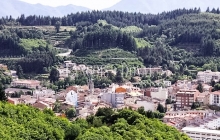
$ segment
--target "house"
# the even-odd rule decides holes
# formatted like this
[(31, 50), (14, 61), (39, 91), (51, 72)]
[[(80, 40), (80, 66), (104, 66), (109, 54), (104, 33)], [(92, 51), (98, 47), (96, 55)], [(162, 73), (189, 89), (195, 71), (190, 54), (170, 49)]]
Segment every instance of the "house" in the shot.
[(15, 80), (11, 82), (11, 86), (14, 87), (23, 87), (31, 89), (36, 89), (40, 87), (40, 81), (34, 80), (25, 80), (21, 79), (19, 80)]
[(220, 79), (220, 72), (212, 72), (211, 70), (207, 70), (203, 72), (202, 71), (198, 72), (197, 76), (197, 80), (200, 82), (206, 83), (210, 83), (212, 80), (219, 81)]
[(51, 109), (52, 111), (52, 109), (49, 104), (46, 103), (41, 101), (37, 101), (39, 102), (34, 103), (32, 106), (41, 110), (47, 109)]

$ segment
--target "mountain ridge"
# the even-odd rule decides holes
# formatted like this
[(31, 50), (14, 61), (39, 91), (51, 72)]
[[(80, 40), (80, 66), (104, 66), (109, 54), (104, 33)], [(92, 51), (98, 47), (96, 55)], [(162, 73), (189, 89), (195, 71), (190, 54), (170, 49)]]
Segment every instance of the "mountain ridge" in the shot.
[(118, 10), (126, 12), (136, 12), (147, 13), (156, 14), (161, 13), (165, 11), (173, 11), (171, 10), (186, 8), (184, 9), (197, 8), (201, 8), (202, 11), (205, 11), (209, 6), (211, 10), (213, 8), (218, 8), (217, 4), (218, 5), (220, 5), (220, 1), (218, 0), (212, 0), (212, 2), (209, 1), (211, 0), (195, 0), (191, 1), (187, 0), (169, 0), (169, 2), (167, 2), (167, 0), (126, 0), (121, 0), (121, 1), (117, 3), (111, 7), (102, 10)]
[(31, 4), (18, 0), (6, 0), (8, 1), (2, 0), (4, 1), (0, 1), (0, 5), (3, 7), (0, 10), (0, 15), (1, 17), (10, 16), (10, 15), (15, 18), (21, 15), (21, 14), (28, 15), (34, 15), (49, 16), (53, 16), (60, 17), (68, 14), (73, 13), (84, 11), (89, 11), (90, 9), (85, 7), (72, 5), (71, 4), (64, 6), (53, 7), (45, 5), (39, 4)]

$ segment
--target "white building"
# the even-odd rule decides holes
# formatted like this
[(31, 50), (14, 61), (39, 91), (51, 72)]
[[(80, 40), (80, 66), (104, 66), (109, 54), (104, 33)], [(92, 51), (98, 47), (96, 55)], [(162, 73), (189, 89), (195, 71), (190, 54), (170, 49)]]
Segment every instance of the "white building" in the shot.
[(40, 81), (34, 80), (25, 80), (21, 79), (19, 80), (15, 80), (12, 82), (11, 83), (12, 88), (13, 87), (17, 87), (18, 86), (22, 87), (31, 88), (29, 89), (34, 88), (35, 89), (40, 87)]
[(72, 68), (78, 65), (75, 64), (77, 63), (73, 63), (70, 61), (64, 61), (65, 68)]
[(64, 78), (68, 77), (71, 72), (69, 72), (71, 71), (67, 69), (69, 68), (66, 68), (62, 69), (58, 69), (60, 77)]
[(144, 107), (145, 112), (146, 111), (151, 110), (152, 111), (156, 111), (157, 109), (158, 104), (156, 102), (156, 104), (152, 102), (145, 101), (139, 100), (137, 100), (136, 103), (139, 107), (140, 106)]
[(201, 122), (200, 121), (200, 126), (199, 127), (201, 128), (215, 130), (219, 128), (220, 126), (220, 116), (215, 114), (213, 114), (208, 118), (206, 119)]
[(168, 98), (168, 89), (160, 87), (158, 88), (153, 88), (149, 89), (151, 90), (151, 98), (163, 99), (164, 100)]
[(102, 101), (104, 102), (112, 105), (112, 107), (119, 107), (124, 105), (124, 101), (125, 93), (102, 93), (100, 94), (101, 100)]
[(163, 83), (166, 87), (170, 87), (171, 85), (171, 81), (163, 81)]
[(199, 71), (201, 72), (198, 72), (197, 76), (197, 80), (205, 83), (210, 83), (212, 79), (216, 81), (219, 81), (220, 79), (220, 72), (212, 72), (211, 70), (207, 70), (203, 72)]
[(44, 89), (42, 90), (34, 90), (33, 93), (33, 97), (37, 98), (42, 97), (52, 97), (55, 93), (56, 92), (50, 89)]
[(185, 134), (189, 136), (192, 140), (220, 140), (220, 131), (216, 130), (211, 130), (198, 128), (190, 127), (184, 127), (182, 130)]
[(210, 92), (209, 95), (209, 100), (208, 98), (209, 101), (210, 106), (211, 105), (215, 105), (220, 106), (220, 92), (218, 91), (214, 91), (216, 92)]
[(163, 71), (162, 68), (158, 67), (159, 68), (138, 68), (136, 72), (136, 74), (141, 75), (151, 75), (155, 73), (160, 74), (162, 74)]

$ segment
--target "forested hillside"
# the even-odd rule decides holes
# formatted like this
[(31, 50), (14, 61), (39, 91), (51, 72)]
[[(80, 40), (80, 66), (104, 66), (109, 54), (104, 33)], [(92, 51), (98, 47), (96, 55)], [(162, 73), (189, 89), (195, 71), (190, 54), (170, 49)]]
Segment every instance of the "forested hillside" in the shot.
[[(206, 13), (197, 8), (192, 9), (180, 9), (155, 15), (151, 14), (131, 13), (116, 11), (95, 11), (70, 14), (61, 18), (45, 16), (38, 16), (34, 15), (30, 16), (22, 15), (16, 19), (9, 17), (0, 19), (1, 31), (1, 39), (0, 46), (3, 50), (1, 56), (6, 55), (27, 55), (31, 52), (36, 52), (29, 50), (50, 46), (51, 41), (47, 37), (55, 34), (56, 39), (63, 37), (64, 46), (73, 50), (72, 55), (70, 58), (76, 62), (84, 63), (94, 65), (105, 65), (112, 62), (120, 63), (122, 62), (120, 58), (125, 58), (124, 55), (118, 56), (114, 54), (103, 57), (102, 52), (112, 52), (112, 49), (117, 48), (132, 53), (138, 60), (135, 66), (141, 66), (140, 62), (147, 66), (157, 66), (161, 65), (165, 69), (169, 69), (174, 72), (178, 70), (183, 72), (188, 67), (194, 69), (197, 67), (202, 67), (205, 65), (210, 65), (204, 69), (215, 69), (220, 70), (219, 56), (220, 54), (220, 13), (219, 9), (211, 9), (207, 8)], [(54, 26), (57, 33), (51, 33), (46, 30), (38, 30), (37, 26)], [(69, 31), (58, 31), (62, 27), (74, 27), (74, 29)], [(47, 68), (56, 62), (54, 58), (52, 62), (42, 66), (42, 67)], [(30, 43), (29, 39), (31, 39), (32, 44), (35, 42), (39, 43), (38, 48), (34, 45), (30, 48)], [(135, 64), (128, 59), (122, 60), (128, 65)], [(80, 56), (80, 52), (91, 52), (91, 54)], [(33, 29), (23, 30), (19, 27), (33, 27)], [(41, 73), (43, 72), (43, 68), (38, 71), (36, 72)], [(172, 62), (177, 62), (179, 66), (177, 66)], [(12, 26), (14, 28), (8, 28)], [(41, 41), (46, 40), (46, 42)]]
[(57, 140), (75, 140), (87, 140), (93, 138), (93, 139), (110, 140), (117, 139), (117, 140), (148, 139), (157, 140), (168, 139), (172, 140), (176, 139), (181, 140), (187, 140), (189, 139), (186, 135), (182, 134), (175, 129), (164, 124), (158, 120), (154, 119), (149, 119), (142, 115), (137, 112), (125, 109), (126, 110), (121, 110), (117, 113), (108, 108), (104, 109), (100, 109), (95, 116), (89, 116), (86, 120), (80, 119), (75, 120), (77, 121), (70, 122), (66, 119), (56, 117), (51, 110), (40, 111), (34, 108), (23, 105), (19, 105), (15, 106), (10, 104), (0, 102), (0, 139), (8, 139), (13, 140), (24, 139)]

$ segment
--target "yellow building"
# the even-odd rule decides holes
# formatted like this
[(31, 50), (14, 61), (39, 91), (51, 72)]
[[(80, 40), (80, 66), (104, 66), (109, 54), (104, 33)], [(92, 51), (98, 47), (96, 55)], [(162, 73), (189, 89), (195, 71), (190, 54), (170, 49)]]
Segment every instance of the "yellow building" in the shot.
[(8, 69), (7, 65), (0, 64), (0, 70), (2, 70), (7, 71)]

